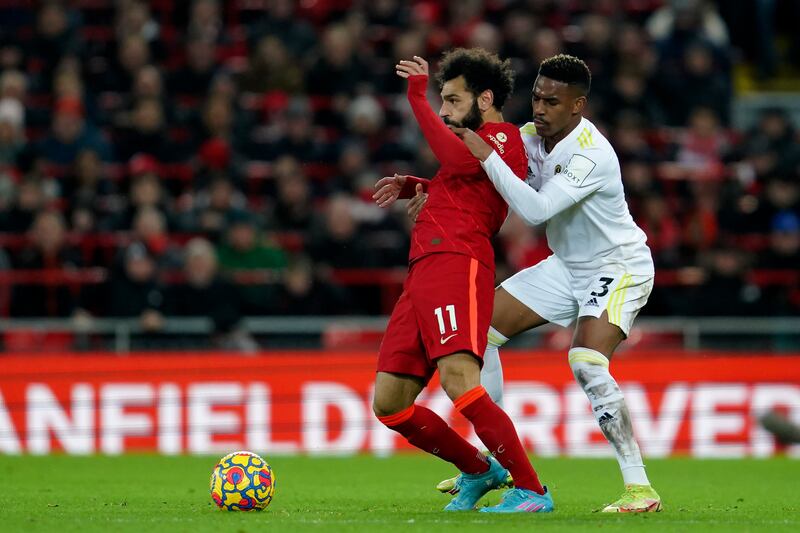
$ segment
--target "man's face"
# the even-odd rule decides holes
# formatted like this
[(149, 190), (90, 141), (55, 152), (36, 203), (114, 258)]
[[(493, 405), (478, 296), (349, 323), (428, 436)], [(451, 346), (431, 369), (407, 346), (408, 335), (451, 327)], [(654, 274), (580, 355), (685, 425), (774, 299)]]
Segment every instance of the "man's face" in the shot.
[(443, 102), (439, 112), (439, 115), (448, 126), (460, 127), (465, 127), (474, 130), (478, 129), (483, 123), (483, 118), (477, 103), (476, 97), (467, 89), (463, 76), (459, 76), (455, 78), (447, 81), (442, 85), (441, 95)]
[(580, 113), (583, 105), (580, 101), (585, 101), (585, 97), (581, 96), (577, 90), (564, 83), (542, 76), (538, 76), (535, 82), (532, 95), (533, 121), (538, 135), (542, 137), (551, 137), (562, 131), (576, 114)]

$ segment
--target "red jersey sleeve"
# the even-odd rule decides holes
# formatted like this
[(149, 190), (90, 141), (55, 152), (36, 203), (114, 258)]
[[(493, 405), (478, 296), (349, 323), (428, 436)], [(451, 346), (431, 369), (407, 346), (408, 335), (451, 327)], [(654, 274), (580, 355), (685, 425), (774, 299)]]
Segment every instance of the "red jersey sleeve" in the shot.
[(430, 179), (421, 178), (413, 176), (408, 176), (400, 192), (398, 198), (401, 199), (410, 199), (416, 195), (415, 189), (417, 184), (421, 184), (423, 187), (423, 192), (427, 192), (428, 187), (430, 183)]
[(492, 147), (518, 177), (523, 180), (527, 177), (527, 156), (521, 136), (517, 127), (509, 123), (486, 123), (477, 133)]
[(479, 169), (480, 165), (464, 144), (445, 124), (430, 106), (426, 98), (428, 76), (417, 75), (409, 77), (407, 94), (410, 105), (424, 136), (435, 156), (442, 166), (457, 171)]

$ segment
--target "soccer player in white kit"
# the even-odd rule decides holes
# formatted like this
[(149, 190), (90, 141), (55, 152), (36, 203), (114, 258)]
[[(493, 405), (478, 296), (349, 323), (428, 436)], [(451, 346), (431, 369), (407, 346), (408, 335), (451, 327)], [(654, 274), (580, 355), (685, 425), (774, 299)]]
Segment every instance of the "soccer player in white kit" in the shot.
[[(520, 128), (529, 159), (527, 184), (518, 179), (490, 145), (469, 129), (457, 130), (509, 206), (530, 225), (546, 224), (547, 241), (554, 254), (537, 264), (523, 270), (502, 283), (496, 290), (493, 315), (481, 378), (484, 386), (496, 401), (502, 403), (502, 373), (498, 349), (512, 336), (550, 322), (566, 327), (577, 321), (568, 359), (576, 380), (588, 397), (601, 430), (615, 451), (625, 484), (625, 494), (604, 508), (603, 512), (648, 512), (661, 510), (661, 499), (648, 480), (622, 392), (609, 372), (609, 361), (620, 342), (626, 338), (637, 314), (645, 304), (653, 287), (654, 267), (644, 232), (634, 223), (625, 200), (618, 158), (608, 141), (583, 114), (592, 77), (584, 61), (561, 53), (542, 62), (532, 91), (533, 121)], [(425, 203), (420, 193), (408, 206), (412, 218)], [(437, 487), (444, 491), (458, 490), (452, 480), (446, 480)]]

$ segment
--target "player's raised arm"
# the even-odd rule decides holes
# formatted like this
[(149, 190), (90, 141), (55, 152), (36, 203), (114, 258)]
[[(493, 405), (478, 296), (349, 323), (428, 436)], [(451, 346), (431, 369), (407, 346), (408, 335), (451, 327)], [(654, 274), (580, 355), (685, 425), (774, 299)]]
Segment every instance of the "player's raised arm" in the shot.
[(473, 169), (478, 167), (466, 159), (468, 152), (458, 138), (448, 127), (429, 105), (426, 96), (429, 73), (429, 69), (427, 61), (415, 55), (412, 60), (401, 60), (396, 66), (397, 75), (408, 80), (407, 96), (413, 112), (425, 138), (438, 161), (444, 166), (463, 166), (466, 160)]

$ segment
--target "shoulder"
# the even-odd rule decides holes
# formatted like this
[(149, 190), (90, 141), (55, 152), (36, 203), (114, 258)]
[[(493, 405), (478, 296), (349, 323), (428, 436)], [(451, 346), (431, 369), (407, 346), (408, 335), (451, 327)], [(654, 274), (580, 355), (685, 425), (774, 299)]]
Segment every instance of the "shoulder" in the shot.
[(609, 165), (613, 166), (617, 164), (617, 157), (610, 143), (598, 128), (585, 118), (579, 126), (579, 132), (573, 139), (568, 151), (573, 156), (578, 155), (593, 162), (595, 164), (604, 167)]
[(519, 131), (523, 139), (523, 140), (528, 139), (539, 138), (537, 133), (536, 128), (533, 122), (529, 122), (519, 128)]
[(502, 155), (512, 149), (522, 149), (522, 140), (518, 129), (515, 125), (504, 122), (502, 123), (488, 123), (481, 129), (480, 134), (490, 145)]
[(576, 145), (585, 150), (590, 150), (598, 152), (606, 152), (613, 151), (610, 143), (603, 133), (590, 121), (584, 118), (579, 126), (579, 132), (575, 140)]
[(521, 138), (518, 128), (513, 124), (505, 122), (499, 123), (486, 123), (481, 132), (482, 136), (486, 138), (494, 137), (498, 141), (502, 143), (519, 141)]

